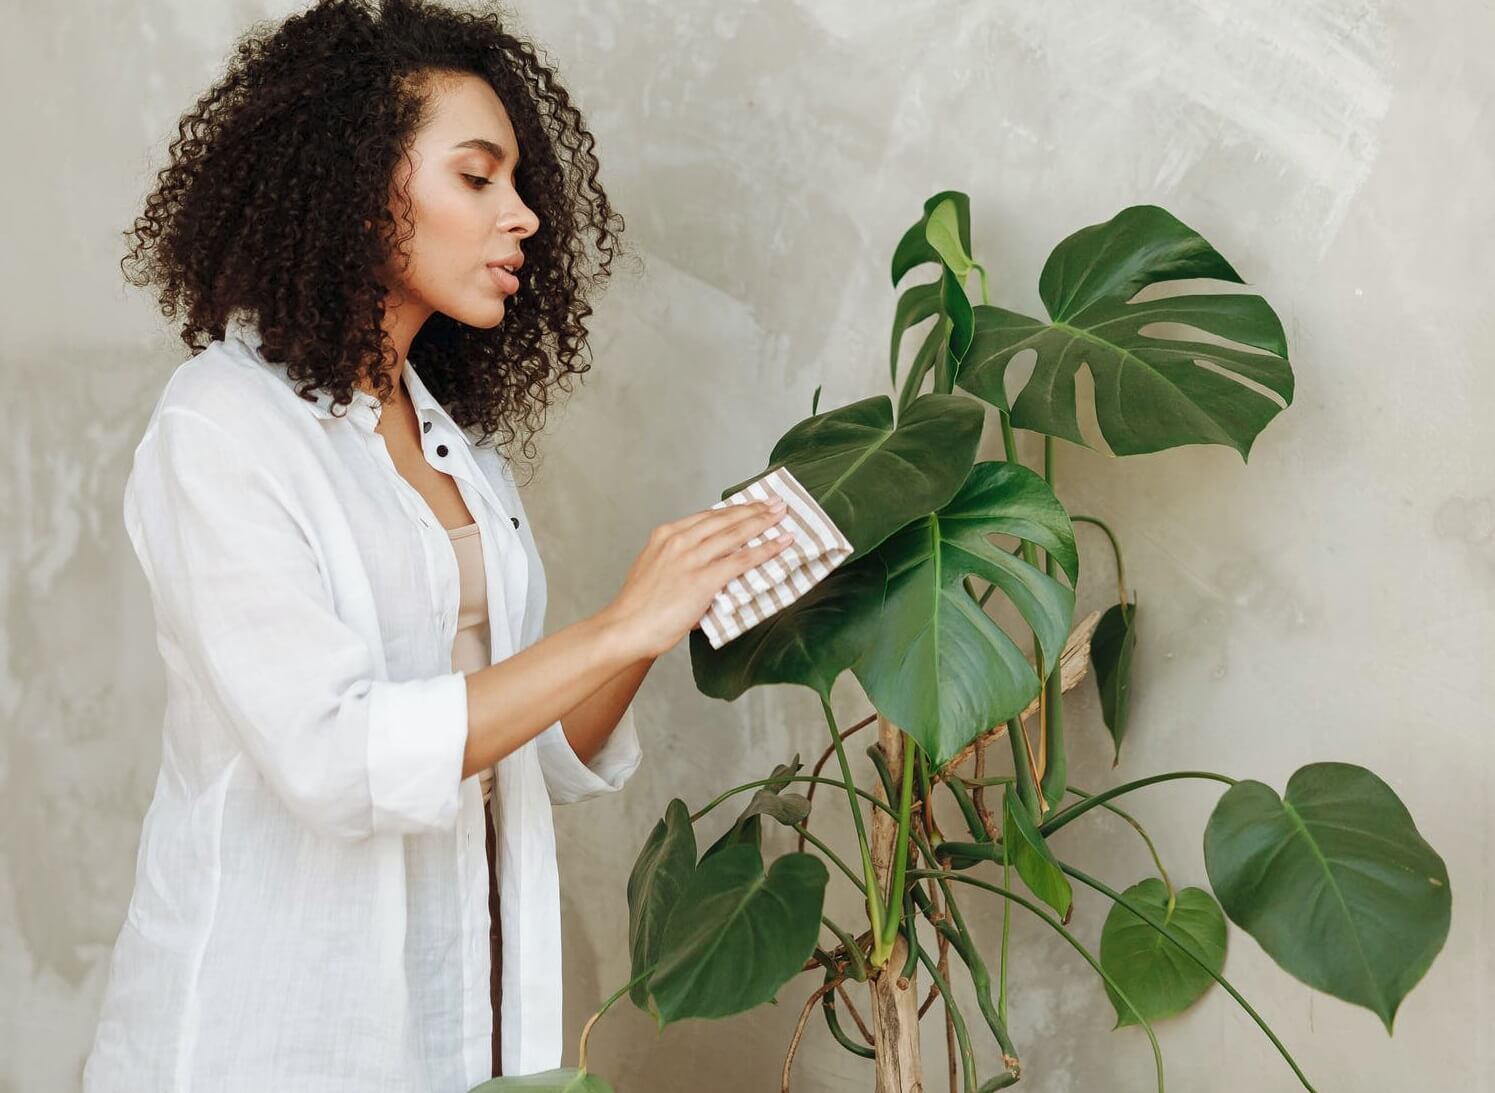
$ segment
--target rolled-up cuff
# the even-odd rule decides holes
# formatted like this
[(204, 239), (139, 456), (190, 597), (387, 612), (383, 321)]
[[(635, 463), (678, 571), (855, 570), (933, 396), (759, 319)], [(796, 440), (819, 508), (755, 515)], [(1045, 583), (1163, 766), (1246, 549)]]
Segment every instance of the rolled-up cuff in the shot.
[(553, 804), (575, 803), (602, 794), (619, 790), (640, 764), (642, 754), (631, 703), (624, 711), (618, 723), (603, 746), (589, 763), (583, 763), (570, 744), (558, 720), (538, 736), (538, 749), (547, 789)]
[(460, 671), (428, 679), (376, 683), (370, 698), (370, 724), (368, 738), (369, 781), (373, 831), (418, 832), (453, 828), (459, 811), (462, 771), (468, 733), (468, 703), (465, 673)]

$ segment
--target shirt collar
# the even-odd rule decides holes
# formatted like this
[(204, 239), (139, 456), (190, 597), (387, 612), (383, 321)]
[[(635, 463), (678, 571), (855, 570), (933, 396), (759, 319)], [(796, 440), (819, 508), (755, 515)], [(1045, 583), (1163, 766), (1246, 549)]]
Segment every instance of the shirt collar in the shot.
[[(234, 310), (226, 322), (225, 337), (238, 339), (250, 350), (255, 359), (295, 393), (300, 381), (291, 379), (285, 364), (268, 360), (260, 351), (262, 339), (256, 324), (241, 310)], [(402, 373), (413, 407), (422, 420), (437, 420), (449, 426), (451, 430), (471, 437), (467, 430), (459, 428), (424, 383), (407, 355), (402, 367)], [(355, 386), (352, 400), (346, 411), (347, 417), (370, 430), (377, 425), (383, 406), (375, 395)], [(317, 417), (325, 419), (333, 418), (333, 396), (320, 388), (310, 388), (307, 393), (311, 400), (298, 396), (298, 401)]]

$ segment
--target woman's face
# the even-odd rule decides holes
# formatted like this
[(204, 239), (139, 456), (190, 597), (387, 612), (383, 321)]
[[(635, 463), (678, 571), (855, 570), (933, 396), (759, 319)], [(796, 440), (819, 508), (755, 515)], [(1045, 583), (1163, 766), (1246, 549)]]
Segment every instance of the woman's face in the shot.
[[(537, 217), (522, 201), (515, 188), (515, 171), (521, 151), (504, 105), (488, 83), (471, 75), (442, 74), (434, 79), (429, 118), (396, 170), (390, 206), (398, 219), (404, 210), (400, 188), (406, 188), (414, 231), (403, 245), (410, 258), (403, 267), (382, 273), (389, 290), (385, 308), (395, 327), (412, 337), (433, 311), (473, 327), (490, 328), (501, 322), (516, 283), (489, 265), (514, 258), (540, 225)], [(522, 285), (528, 274), (520, 269), (517, 280)]]

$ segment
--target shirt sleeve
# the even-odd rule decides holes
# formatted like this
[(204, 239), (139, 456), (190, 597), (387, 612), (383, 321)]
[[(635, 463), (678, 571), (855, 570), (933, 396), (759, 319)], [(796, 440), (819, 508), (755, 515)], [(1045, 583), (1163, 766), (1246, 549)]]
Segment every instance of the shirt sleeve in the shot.
[(212, 420), (186, 407), (163, 407), (136, 451), (124, 498), (125, 524), (150, 586), (159, 631), (177, 669), (189, 675), (277, 795), (303, 822), (329, 835), (353, 839), (384, 833), (419, 833), (453, 827), (458, 813), (468, 716), (465, 674), (460, 672), (406, 681), (380, 679), (382, 660), (361, 633), (338, 615), (302, 513), (259, 457)]
[(538, 736), (538, 753), (546, 785), (552, 804), (576, 803), (602, 794), (619, 790), (639, 766), (642, 756), (640, 743), (634, 718), (634, 708), (631, 702), (604, 744), (588, 763), (583, 763), (565, 735), (560, 721), (553, 723)]

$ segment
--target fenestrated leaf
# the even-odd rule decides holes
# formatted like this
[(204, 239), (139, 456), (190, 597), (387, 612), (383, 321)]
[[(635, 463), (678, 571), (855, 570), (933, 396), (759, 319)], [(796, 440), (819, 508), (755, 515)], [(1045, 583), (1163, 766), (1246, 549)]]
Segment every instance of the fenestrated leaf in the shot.
[[(1283, 407), (1293, 399), (1294, 381), (1280, 320), (1262, 297), (1245, 294), (1172, 296), (1138, 303), (1127, 302), (1143, 287), (1168, 280), (1204, 278), (1243, 283), (1233, 268), (1199, 234), (1159, 207), (1146, 205), (1125, 208), (1109, 221), (1082, 229), (1062, 241), (1050, 255), (1040, 278), (1040, 294), (1049, 316), (1048, 323), (986, 304), (975, 307), (975, 336), (957, 380), (959, 386), (1006, 410), (1005, 370), (1017, 354), (1032, 348), (1038, 356), (1031, 376), (1011, 406), (1011, 424), (1086, 445), (1077, 420), (1075, 378), (1080, 365), (1088, 365), (1094, 379), (1096, 417), (1106, 442), (1117, 456), (1144, 453), (1194, 443), (1223, 444), (1247, 457), (1254, 439)], [(1161, 324), (1179, 324), (1237, 344), (1230, 347), (1190, 336), (1163, 337), (1148, 330)]]
[(958, 494), (937, 512), (911, 522), (888, 539), (876, 551), (887, 571), (886, 592), (880, 606), (867, 603), (876, 616), (861, 622), (868, 646), (851, 668), (880, 713), (915, 738), (937, 768), (988, 728), (1018, 714), (1036, 695), (1041, 684), (1025, 654), (968, 592), (963, 579), (971, 574), (993, 583), (1016, 607), (1036, 636), (1047, 664), (1056, 664), (1072, 622), (1073, 589), (990, 541), (993, 534), (1016, 535), (1050, 551), (1073, 583), (1078, 578), (1078, 558), (1069, 517), (1042, 476), (1015, 463), (986, 462), (976, 465)]
[(1113, 766), (1119, 762), (1119, 751), (1129, 725), (1131, 671), (1136, 639), (1135, 623), (1136, 601), (1130, 604), (1117, 603), (1104, 613), (1093, 631), (1090, 646), (1090, 656), (1100, 698), (1103, 720), (1112, 738), (1114, 750)]
[(891, 283), (895, 287), (910, 269), (928, 262), (942, 262), (941, 255), (930, 242), (928, 235), (928, 225), (931, 214), (948, 200), (953, 207), (957, 229), (956, 234), (961, 250), (968, 256), (971, 252), (970, 217), (969, 197), (963, 191), (939, 191), (925, 200), (921, 218), (907, 229), (896, 246), (891, 263)]
[[(666, 922), (696, 867), (696, 842), (688, 808), (681, 799), (675, 798), (668, 804), (664, 818), (656, 823), (633, 866), (627, 885), (631, 978), (637, 977), (657, 961), (660, 939)], [(630, 998), (639, 1008), (647, 1011), (648, 978), (633, 983), (629, 990)]]
[(1451, 895), (1445, 862), (1420, 835), (1407, 809), (1388, 785), (1368, 769), (1345, 763), (1314, 763), (1299, 769), (1290, 779), (1283, 797), (1261, 782), (1240, 781), (1224, 794), (1210, 817), (1204, 837), (1205, 864), (1213, 888), (1229, 918), (1248, 932), (1282, 968), (1309, 986), (1377, 1013), (1390, 1033), (1397, 1007), (1426, 971), (1446, 940), (1451, 917)]
[(828, 874), (825, 865), (814, 855), (793, 852), (777, 858), (765, 876), (757, 847), (734, 844), (700, 863), (666, 926), (661, 944), (661, 959), (650, 981), (659, 1028), (687, 1017), (716, 1018), (739, 1013), (774, 999), (777, 990), (798, 972), (816, 947)]
[(761, 817), (766, 815), (785, 826), (792, 826), (807, 819), (811, 810), (811, 803), (805, 795), (793, 792), (782, 792), (784, 786), (791, 784), (786, 778), (797, 774), (803, 765), (797, 753), (789, 763), (777, 765), (768, 777), (776, 780), (758, 788), (738, 818), (702, 856), (702, 861), (727, 846), (745, 842), (761, 848)]
[[(1099, 963), (1150, 1023), (1180, 1013), (1199, 999), (1214, 983), (1213, 978), (1148, 923), (1119, 904), (1114, 904), (1103, 925)], [(1228, 930), (1224, 914), (1211, 894), (1198, 887), (1179, 889), (1171, 918), (1167, 911), (1167, 887), (1157, 878), (1148, 878), (1122, 894), (1168, 930), (1170, 935), (1218, 974), (1224, 967)], [(1108, 984), (1106, 990), (1118, 1015), (1117, 1027), (1140, 1023)]]
[(1029, 889), (1041, 900), (1051, 906), (1067, 923), (1072, 905), (1072, 890), (1069, 882), (1018, 796), (1009, 786), (1003, 793), (1003, 839), (1010, 862)]
[(798, 422), (777, 441), (764, 470), (721, 491), (723, 500), (779, 466), (787, 467), (854, 546), (843, 567), (867, 553), (910, 520), (940, 508), (958, 491), (973, 462), (985, 418), (980, 404), (960, 395), (929, 393), (917, 398), (895, 425), (889, 396), (870, 397)]
[(468, 1093), (507, 1093), (511, 1091), (526, 1091), (530, 1093), (613, 1093), (613, 1087), (597, 1075), (574, 1068), (562, 1068), (525, 1075), (497, 1077), (476, 1086)]

